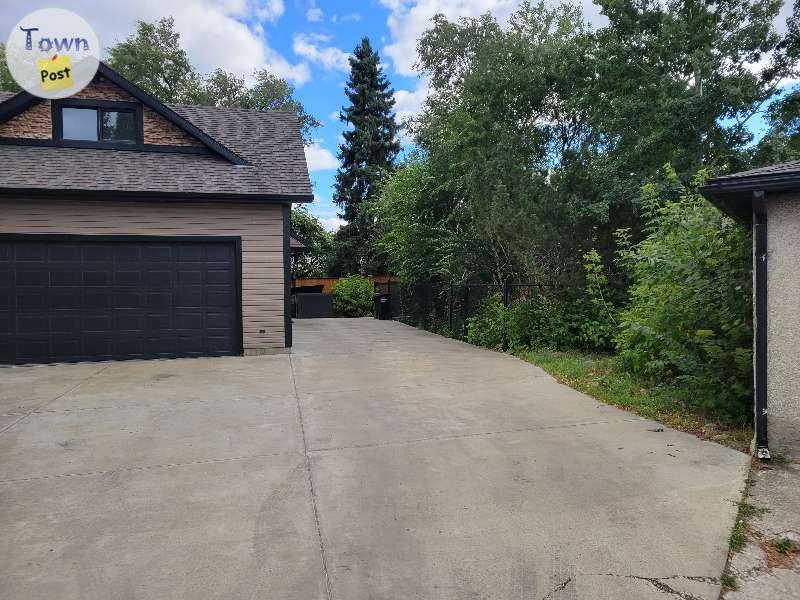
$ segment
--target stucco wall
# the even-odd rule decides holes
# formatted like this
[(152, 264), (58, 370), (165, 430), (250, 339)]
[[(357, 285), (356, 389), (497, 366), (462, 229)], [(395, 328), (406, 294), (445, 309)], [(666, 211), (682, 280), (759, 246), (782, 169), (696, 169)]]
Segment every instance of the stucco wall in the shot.
[(123, 235), (201, 235), (240, 236), (242, 240), (242, 306), (244, 350), (246, 354), (272, 353), (284, 350), (284, 319), (283, 218), (281, 206), (225, 203), (83, 201), (56, 201), (20, 199), (0, 201), (0, 233), (47, 233)]
[(768, 380), (768, 430), (770, 450), (800, 456), (800, 194), (793, 196), (767, 196), (768, 278)]

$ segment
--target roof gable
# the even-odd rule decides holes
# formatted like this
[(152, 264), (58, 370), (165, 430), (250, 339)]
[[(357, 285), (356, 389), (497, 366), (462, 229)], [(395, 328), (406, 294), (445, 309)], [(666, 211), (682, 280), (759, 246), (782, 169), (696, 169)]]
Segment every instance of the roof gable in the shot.
[[(0, 132), (0, 160), (0, 196), (41, 194), (102, 199), (144, 198), (230, 200), (281, 202), (311, 202), (313, 196), (301, 134), (301, 123), (295, 114), (284, 111), (263, 111), (226, 107), (166, 105), (121, 77), (105, 65), (101, 65), (101, 80), (92, 85), (99, 89), (85, 91), (83, 99), (140, 102), (143, 108), (145, 133), (143, 145), (84, 146), (52, 139), (51, 103), (26, 93), (12, 94), (0, 92), (0, 131), (20, 114), (40, 114), (42, 135), (30, 135), (30, 122), (24, 135)], [(55, 180), (42, 174), (40, 164), (66, 162), (73, 166), (67, 176)], [(154, 125), (159, 135), (148, 136), (148, 123), (157, 121), (169, 128)], [(196, 146), (187, 148), (187, 140)]]
[(127, 80), (101, 61), (97, 72), (138, 100), (144, 105), (163, 117), (168, 121), (198, 140), (214, 152), (235, 164), (247, 164), (240, 156), (198, 128), (147, 92)]
[[(197, 127), (182, 116), (144, 90), (127, 80), (105, 64), (100, 62), (97, 73), (108, 81), (125, 95), (140, 102), (146, 110), (149, 109), (170, 124), (207, 148), (211, 151), (234, 164), (246, 164), (245, 160), (235, 152), (216, 139)], [(26, 91), (22, 91), (10, 98), (0, 98), (0, 123), (6, 122), (28, 110), (42, 100)], [(80, 97), (79, 93), (74, 97)]]

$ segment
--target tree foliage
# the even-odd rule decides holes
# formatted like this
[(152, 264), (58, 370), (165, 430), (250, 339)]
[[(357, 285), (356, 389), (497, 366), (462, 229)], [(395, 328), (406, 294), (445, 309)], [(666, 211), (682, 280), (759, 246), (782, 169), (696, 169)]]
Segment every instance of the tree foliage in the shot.
[[(385, 210), (393, 203), (402, 211), (413, 205), (425, 220), (425, 236), (437, 233), (435, 261), (417, 262), (416, 278), (472, 279), (500, 283), (508, 278), (574, 277), (581, 281), (581, 256), (594, 247), (607, 270), (612, 266), (615, 230), (626, 227), (635, 241), (641, 240), (644, 224), (639, 189), (669, 162), (682, 182), (689, 182), (701, 168), (720, 173), (749, 166), (752, 157), (749, 123), (774, 98), (785, 78), (796, 75), (796, 28), (790, 23), (786, 36), (778, 36), (772, 24), (781, 3), (777, 0), (721, 0), (712, 4), (699, 0), (599, 0), (608, 24), (592, 31), (576, 6), (524, 3), (504, 27), (491, 16), (450, 21), (439, 14), (419, 43), (420, 69), (431, 81), (432, 93), (412, 128), (423, 162), (426, 185), (407, 186), (408, 178), (424, 173), (417, 163), (401, 168), (395, 177), (418, 195), (399, 204), (392, 180), (377, 207), (385, 247), (392, 246), (391, 260), (399, 264), (414, 255), (409, 228)], [(792, 131), (792, 120), (782, 118), (782, 129)], [(788, 99), (789, 114), (796, 114)]]
[(689, 186), (682, 186), (673, 169), (668, 169), (665, 176), (669, 185), (660, 188), (653, 184), (644, 186), (643, 198), (646, 238), (629, 249), (623, 249), (621, 259), (631, 272), (630, 305), (620, 314), (620, 327), (616, 340), (620, 358), (632, 371), (661, 378), (675, 378), (696, 392), (694, 396), (704, 409), (720, 411), (740, 420), (749, 419), (748, 402), (752, 395), (752, 287), (750, 237), (744, 229), (713, 207), (695, 191), (705, 175), (702, 171)]
[(21, 90), (20, 86), (16, 82), (11, 75), (6, 60), (5, 44), (0, 43), (0, 91), (13, 92), (15, 93)]
[(391, 170), (400, 147), (397, 137), (397, 126), (395, 121), (393, 92), (383, 71), (378, 53), (372, 49), (369, 39), (364, 37), (350, 59), (350, 76), (345, 89), (349, 104), (342, 109), (339, 117), (350, 127), (343, 134), (344, 140), (339, 149), (341, 165), (336, 175), (333, 201), (343, 209), (341, 215), (348, 223), (337, 232), (336, 262), (335, 269), (342, 274), (352, 273), (379, 272), (385, 270), (378, 257), (373, 253), (375, 238), (374, 218), (368, 210), (368, 204), (376, 196), (382, 177)]
[(127, 79), (164, 102), (172, 103), (181, 102), (197, 75), (188, 58), (186, 51), (180, 46), (180, 34), (175, 30), (173, 17), (166, 17), (154, 22), (137, 21), (136, 33), (106, 49), (108, 64)]
[(321, 223), (303, 207), (292, 208), (291, 221), (291, 233), (307, 247), (295, 257), (292, 264), (292, 274), (293, 278), (302, 277), (327, 277), (333, 258), (333, 235), (324, 229)]

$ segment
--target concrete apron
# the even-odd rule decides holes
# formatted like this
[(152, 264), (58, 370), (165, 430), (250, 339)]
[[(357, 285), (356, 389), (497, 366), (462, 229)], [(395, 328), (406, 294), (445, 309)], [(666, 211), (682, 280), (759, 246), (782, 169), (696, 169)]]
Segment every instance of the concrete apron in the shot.
[(661, 426), (603, 404), (559, 384), (541, 370), (524, 362), (390, 322), (328, 319), (296, 321), (293, 355), (73, 365), (0, 369), (0, 598), (220, 598), (459, 599), (463, 598), (610, 599), (717, 598), (731, 528), (748, 464), (748, 456)]

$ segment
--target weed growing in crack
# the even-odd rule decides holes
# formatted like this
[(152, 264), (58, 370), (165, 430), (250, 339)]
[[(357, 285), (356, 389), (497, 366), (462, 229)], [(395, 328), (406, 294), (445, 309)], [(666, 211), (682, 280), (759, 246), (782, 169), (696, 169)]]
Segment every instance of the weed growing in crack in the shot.
[(727, 573), (722, 575), (720, 582), (725, 590), (733, 591), (737, 590), (737, 583), (736, 578), (732, 575)]
[(773, 541), (774, 546), (777, 551), (783, 554), (788, 554), (793, 553), (798, 551), (798, 547), (795, 542), (790, 539), (786, 538), (781, 538)]

